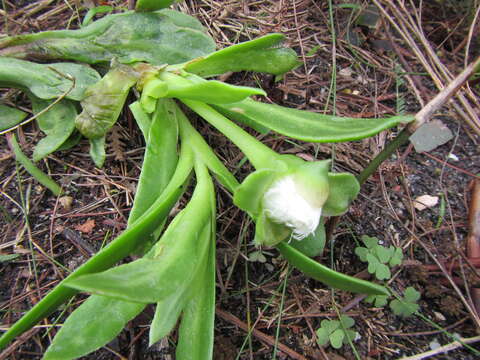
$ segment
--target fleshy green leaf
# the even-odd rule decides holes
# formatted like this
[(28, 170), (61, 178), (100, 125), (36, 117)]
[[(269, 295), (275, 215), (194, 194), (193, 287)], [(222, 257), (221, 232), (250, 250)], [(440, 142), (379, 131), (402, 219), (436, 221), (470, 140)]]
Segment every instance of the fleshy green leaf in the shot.
[(129, 105), (129, 109), (130, 109), (140, 129), (145, 140), (145, 142), (148, 142), (149, 138), (149, 132), (152, 121), (152, 120), (149, 114), (145, 112), (141, 105), (139, 101), (135, 101)]
[[(167, 71), (163, 71), (158, 75), (159, 79), (164, 80), (168, 86), (168, 90), (165, 96), (170, 97), (199, 101), (210, 104), (224, 104), (243, 100), (252, 95), (260, 95), (267, 96), (263, 90), (256, 88), (241, 86), (235, 86), (220, 81), (212, 80), (207, 81), (197, 77), (191, 76), (187, 78), (176, 75)], [(163, 83), (157, 83), (161, 88), (165, 87)], [(154, 93), (151, 88), (150, 93)], [(146, 87), (149, 86), (147, 82)]]
[(287, 260), (291, 264), (308, 276), (334, 288), (340, 289), (352, 292), (370, 294), (385, 295), (389, 294), (388, 290), (382, 286), (337, 272), (309, 258), (285, 243), (280, 243), (276, 246), (280, 252)]
[(90, 139), (103, 137), (107, 132), (116, 122), (122, 109), (129, 91), (137, 80), (135, 72), (128, 66), (121, 65), (111, 69), (100, 81), (89, 87), (85, 92), (85, 97), (81, 103), (82, 111), (75, 120), (75, 124), (78, 130), (85, 136)]
[(0, 104), (0, 131), (8, 129), (18, 124), (24, 120), (27, 115), (27, 113), (17, 109)]
[[(183, 222), (186, 226), (181, 226), (182, 222), (179, 220), (168, 228), (161, 240), (155, 246), (156, 254), (153, 259), (143, 258), (111, 269), (97, 274), (87, 275), (73, 279), (66, 284), (76, 289), (93, 293), (112, 297), (126, 301), (145, 303), (155, 303), (163, 300), (173, 292), (178, 291), (190, 283), (201, 263), (208, 245), (208, 238), (206, 238), (210, 231), (210, 227), (204, 227), (202, 231), (198, 228), (199, 222), (194, 226), (189, 225), (189, 220)], [(188, 219), (182, 213), (179, 219)]]
[(74, 100), (83, 100), (85, 89), (101, 79), (97, 72), (88, 66), (79, 64), (69, 63), (39, 64), (27, 61), (4, 57), (0, 57), (0, 86), (17, 88), (28, 90), (38, 98), (43, 99), (52, 99), (57, 98), (63, 95), (67, 98)]
[(215, 308), (215, 231), (213, 228), (210, 241), (210, 247), (207, 266), (203, 273), (203, 277), (198, 280), (197, 287), (193, 288), (193, 297), (189, 302), (184, 310), (179, 328), (179, 338), (176, 350), (176, 359), (181, 360), (197, 360), (212, 359), (213, 355)]
[(76, 291), (66, 286), (66, 282), (74, 277), (105, 270), (124, 258), (145, 242), (148, 235), (155, 231), (168, 215), (170, 211), (185, 190), (192, 168), (193, 155), (189, 149), (182, 149), (178, 165), (174, 175), (163, 193), (147, 211), (130, 227), (77, 269), (51, 291), (27, 312), (0, 337), (0, 348), (4, 347), (17, 336), (30, 328), (77, 293)]
[(161, 99), (157, 104), (157, 108), (153, 116), (146, 138), (146, 148), (141, 173), (137, 187), (134, 204), (130, 213), (128, 223), (131, 224), (152, 205), (156, 198), (161, 194), (168, 184), (175, 170), (178, 160), (177, 148), (178, 136), (178, 125), (176, 119), (172, 114), (175, 110), (175, 104)]
[(133, 303), (118, 300), (100, 296), (91, 296), (69, 316), (49, 347), (42, 360), (56, 360), (60, 359), (64, 360), (75, 359), (91, 352), (99, 348), (107, 343), (120, 333), (126, 323), (132, 319), (144, 309), (145, 304)]
[(149, 12), (161, 9), (168, 7), (173, 4), (173, 3), (183, 1), (181, 0), (138, 0), (136, 3), (135, 7), (135, 11), (144, 12)]
[(44, 60), (61, 59), (72, 60), (91, 64), (100, 63), (109, 64), (113, 58), (124, 65), (142, 61), (155, 65), (182, 63), (215, 51), (215, 44), (212, 38), (206, 34), (200, 22), (191, 16), (167, 9), (158, 11), (145, 13), (135, 12), (128, 12), (106, 16), (81, 29), (75, 30), (48, 31), (9, 37), (0, 40), (0, 55), (12, 57), (40, 59)]
[(113, 297), (127, 301), (147, 303), (155, 303), (161, 301), (173, 292), (181, 290), (183, 286), (188, 286), (200, 267), (208, 251), (211, 232), (211, 216), (213, 216), (213, 209), (207, 206), (210, 202), (210, 197), (213, 192), (213, 184), (209, 176), (200, 174), (196, 171), (198, 181), (192, 198), (185, 208), (175, 217), (158, 243), (153, 247), (153, 258), (143, 258), (99, 273), (77, 277), (67, 282), (67, 285), (76, 289)]
[(241, 209), (249, 213), (255, 217), (259, 216), (262, 209), (262, 205), (263, 197), (265, 193), (271, 185), (278, 173), (269, 169), (262, 169), (254, 172), (247, 176), (245, 179), (236, 190), (234, 194), (234, 204)]
[(72, 134), (70, 136), (57, 150), (59, 151), (68, 150), (72, 148), (78, 144), (82, 138), (82, 134), (75, 130), (74, 130)]
[(102, 167), (104, 163), (106, 158), (105, 145), (105, 135), (104, 137), (100, 137), (91, 139), (89, 139), (90, 145), (90, 150), (89, 152), (90, 156), (94, 162), (97, 167), (100, 168)]
[(189, 299), (184, 288), (178, 289), (166, 297), (156, 304), (155, 314), (150, 326), (149, 339), (149, 345), (152, 345), (167, 335), (175, 326), (185, 305), (188, 303)]
[[(74, 103), (68, 99), (63, 99), (45, 112), (37, 117), (36, 119), (40, 129), (46, 134), (45, 138), (41, 139), (35, 147), (33, 155), (33, 160), (38, 161), (60, 148), (67, 140), (73, 132), (75, 128), (75, 117), (77, 116), (77, 112)], [(45, 109), (52, 102), (39, 99), (31, 95), (32, 107), (34, 114), (37, 114)]]
[(279, 75), (289, 71), (300, 64), (296, 54), (293, 50), (276, 46), (285, 39), (284, 34), (270, 34), (259, 38), (228, 47), (203, 57), (197, 58), (186, 64), (185, 70), (203, 77), (207, 77), (219, 75), (227, 72), (250, 71), (262, 72)]
[(92, 21), (95, 15), (104, 13), (109, 12), (111, 12), (114, 8), (111, 6), (107, 5), (103, 5), (101, 6), (97, 6), (90, 9), (89, 9), (84, 18), (81, 26), (84, 27), (90, 24)]
[(322, 209), (322, 213), (327, 216), (337, 216), (346, 212), (351, 203), (356, 197), (360, 189), (360, 185), (354, 176), (348, 173), (328, 173), (329, 195)]
[(250, 121), (275, 131), (278, 133), (300, 140), (308, 142), (339, 142), (356, 140), (372, 136), (381, 131), (397, 125), (401, 123), (407, 123), (413, 120), (414, 116), (398, 116), (381, 119), (348, 118), (322, 114), (288, 108), (272, 104), (261, 103), (250, 99), (246, 99), (241, 102), (222, 105), (216, 105), (230, 111), (231, 116), (236, 120), (235, 112), (243, 118), (248, 117)]

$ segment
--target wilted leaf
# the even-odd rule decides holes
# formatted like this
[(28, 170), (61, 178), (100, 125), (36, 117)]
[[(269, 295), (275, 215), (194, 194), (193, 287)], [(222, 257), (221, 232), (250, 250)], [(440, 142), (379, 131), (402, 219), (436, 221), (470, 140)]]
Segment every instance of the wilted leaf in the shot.
[(84, 223), (75, 225), (74, 228), (80, 232), (88, 234), (92, 232), (95, 226), (95, 221), (96, 220), (90, 219), (85, 222)]
[(423, 195), (416, 198), (413, 204), (416, 209), (420, 211), (421, 211), (434, 206), (437, 205), (439, 199), (438, 196), (424, 195)]

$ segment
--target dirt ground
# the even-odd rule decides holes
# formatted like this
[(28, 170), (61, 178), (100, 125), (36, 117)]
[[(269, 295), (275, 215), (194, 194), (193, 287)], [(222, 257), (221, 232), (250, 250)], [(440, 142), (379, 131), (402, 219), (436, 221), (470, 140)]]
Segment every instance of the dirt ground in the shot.
[[(469, 349), (462, 347), (430, 357), (436, 359), (479, 359), (479, 323), (475, 321), (475, 293), (470, 290), (479, 284), (478, 258), (466, 252), (468, 234), (472, 231), (468, 217), (472, 202), (480, 203), (480, 196), (471, 196), (474, 181), (480, 172), (479, 139), (460, 100), (456, 99), (434, 115), (452, 131), (453, 139), (429, 152), (417, 153), (411, 145), (402, 146), (369, 178), (348, 213), (342, 216), (323, 256), (315, 259), (341, 272), (372, 279), (354, 251), (362, 235), (375, 236), (385, 244), (403, 247), (404, 262), (393, 269), (389, 286), (400, 293), (411, 286), (421, 293), (419, 314), (404, 319), (395, 315), (389, 307), (379, 308), (363, 302), (364, 296), (332, 290), (290, 268), (275, 249), (262, 249), (260, 258), (253, 242), (254, 225), (232, 202), (231, 196), (218, 185), (217, 308), (215, 328), (215, 359), (273, 359), (307, 359), (395, 359), (423, 353), (452, 342), (452, 335), (473, 339)], [(403, 113), (415, 113), (437, 94), (439, 85), (449, 83), (445, 77), (437, 81), (428, 68), (438, 74), (440, 67), (427, 55), (427, 67), (393, 24), (401, 25), (407, 16), (422, 15), (418, 26), (440, 63), (454, 75), (480, 54), (479, 33), (479, 1), (403, 1), (405, 9), (391, 1), (378, 1), (385, 13), (363, 1), (269, 0), (188, 0), (174, 7), (199, 18), (220, 48), (276, 31), (287, 35), (287, 45), (296, 50), (303, 64), (275, 83), (271, 76), (242, 73), (222, 78), (234, 84), (261, 86), (271, 100), (284, 106), (352, 117), (385, 117)], [(0, 329), (4, 330), (75, 268), (125, 229), (144, 152), (143, 138), (127, 109), (109, 136), (106, 165), (96, 169), (88, 155), (88, 141), (83, 141), (73, 149), (51, 155), (38, 165), (64, 187), (64, 198), (55, 197), (15, 163), (4, 136), (0, 136), (0, 255), (18, 254), (16, 258), (0, 262)], [(9, 35), (50, 29), (77, 28), (92, 1), (68, 0), (4, 1), (0, 19), (2, 32)], [(258, 137), (279, 153), (292, 153), (307, 159), (334, 158), (335, 170), (357, 174), (401, 131), (395, 128), (365, 140), (338, 144), (301, 143), (273, 133)], [(114, 341), (84, 359), (174, 359), (176, 334), (148, 348), (148, 326), (155, 310), (149, 306)], [(40, 359), (59, 326), (84, 297), (80, 296), (51, 316), (0, 355), (0, 359)], [(336, 319), (338, 311), (353, 317), (358, 336), (352, 344), (337, 349), (317, 344), (315, 333), (323, 319)], [(242, 163), (243, 155), (219, 133), (191, 114), (198, 129), (240, 181), (253, 169)], [(22, 148), (29, 156), (42, 134), (33, 123), (16, 130)], [(479, 123), (479, 82), (472, 79), (467, 99)], [(4, 90), (3, 101), (25, 110), (30, 108), (22, 93)], [(420, 211), (414, 207), (414, 200), (423, 194), (438, 198), (438, 204)], [(97, 1), (97, 6), (105, 3), (126, 7), (128, 2)], [(421, 44), (421, 34), (409, 29), (415, 43)], [(419, 45), (422, 54), (429, 53)]]

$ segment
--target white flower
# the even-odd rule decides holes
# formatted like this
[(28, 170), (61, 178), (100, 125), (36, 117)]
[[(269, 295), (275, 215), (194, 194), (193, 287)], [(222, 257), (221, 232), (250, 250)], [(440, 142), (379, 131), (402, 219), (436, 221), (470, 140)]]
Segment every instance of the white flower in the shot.
[(265, 192), (263, 200), (263, 205), (267, 215), (272, 221), (282, 224), (292, 229), (293, 238), (297, 240), (301, 240), (314, 233), (319, 223), (322, 211), (322, 208), (311, 204), (316, 202), (315, 199), (309, 199), (305, 197), (305, 189), (301, 189), (299, 184), (295, 182), (293, 176), (286, 176), (274, 182), (270, 188)]

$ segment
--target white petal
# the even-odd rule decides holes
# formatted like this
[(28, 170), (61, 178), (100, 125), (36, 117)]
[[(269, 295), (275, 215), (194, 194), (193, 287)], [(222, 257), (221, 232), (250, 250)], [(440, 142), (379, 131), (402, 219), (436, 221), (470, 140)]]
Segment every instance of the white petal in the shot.
[(313, 234), (319, 223), (321, 215), (321, 208), (312, 207), (298, 192), (295, 182), (291, 176), (287, 176), (275, 182), (265, 194), (263, 204), (268, 217), (275, 222), (283, 224), (292, 229), (294, 238), (300, 240), (311, 234)]

